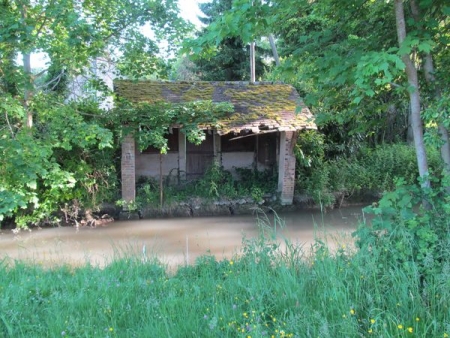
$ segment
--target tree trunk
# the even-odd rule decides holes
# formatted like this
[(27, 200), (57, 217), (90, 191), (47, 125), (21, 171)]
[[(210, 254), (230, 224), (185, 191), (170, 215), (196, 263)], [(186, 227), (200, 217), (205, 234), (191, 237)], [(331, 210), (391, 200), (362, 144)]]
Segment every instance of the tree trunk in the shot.
[[(437, 85), (435, 77), (435, 70), (432, 55), (429, 53), (425, 53), (423, 66), (425, 78), (427, 83), (433, 89), (434, 93), (434, 97), (437, 102), (442, 98), (441, 92), (441, 88)], [(450, 147), (449, 132), (445, 126), (443, 125), (442, 121), (438, 121), (438, 132), (440, 136), (442, 141), (442, 145), (440, 149), (442, 159), (444, 163), (444, 169), (446, 174), (450, 176)], [(410, 4), (412, 14), (416, 23), (420, 25), (422, 30), (420, 11), (419, 7), (416, 1), (412, 0)], [(447, 187), (447, 190), (450, 194), (450, 187)]]
[[(444, 163), (444, 169), (447, 175), (450, 175), (450, 150), (449, 133), (447, 129), (443, 124), (442, 121), (438, 121), (438, 131), (440, 135), (442, 141), (442, 145), (440, 149), (442, 159)], [(440, 88), (436, 86), (436, 83), (434, 75), (434, 66), (432, 57), (430, 53), (427, 53), (425, 56), (424, 68), (425, 76), (427, 82), (430, 86), (434, 87), (434, 97), (437, 102), (441, 99), (441, 92)], [(448, 189), (450, 193), (450, 186)]]
[[(23, 52), (23, 60), (25, 80), (24, 99), (23, 105), (27, 115), (26, 125), (29, 129), (33, 127), (33, 115), (31, 110), (29, 106), (29, 101), (31, 100), (33, 93), (33, 89), (34, 85), (32, 76), (31, 65), (31, 54), (28, 52)], [(21, 9), (21, 17), (25, 24), (28, 14), (26, 5), (24, 4)]]
[[(408, 83), (412, 90), (409, 90), (411, 122), (413, 131), (417, 162), (420, 176), (422, 179), (422, 188), (430, 187), (430, 182), (427, 176), (428, 174), (428, 165), (423, 133), (423, 127), (421, 117), (420, 96), (417, 70), (409, 54), (402, 55), (402, 59), (405, 64)], [(395, 0), (395, 12), (397, 31), (399, 46), (402, 45), (406, 37), (406, 29), (404, 13), (403, 0)]]
[(269, 34), (269, 40), (272, 50), (273, 56), (277, 67), (278, 66), (280, 65), (280, 61), (276, 46), (273, 34)]
[(33, 115), (31, 110), (29, 106), (29, 101), (31, 100), (33, 92), (32, 89), (33, 84), (31, 74), (31, 58), (30, 54), (23, 54), (24, 73), (25, 73), (26, 78), (26, 82), (24, 92), (24, 99), (23, 104), (25, 112), (26, 110), (27, 118), (26, 125), (29, 129), (33, 127)]

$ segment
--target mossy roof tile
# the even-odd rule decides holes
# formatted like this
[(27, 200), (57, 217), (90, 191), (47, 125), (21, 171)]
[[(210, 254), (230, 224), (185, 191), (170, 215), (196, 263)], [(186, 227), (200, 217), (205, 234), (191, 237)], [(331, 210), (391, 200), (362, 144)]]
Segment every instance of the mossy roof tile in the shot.
[(300, 98), (296, 90), (292, 86), (280, 83), (258, 82), (254, 83), (244, 82), (206, 82), (202, 81), (190, 82), (145, 81), (115, 80), (114, 85), (115, 91), (118, 96), (133, 102), (142, 102), (155, 103), (161, 101), (175, 103), (181, 103), (202, 100), (211, 100), (216, 103), (223, 102), (231, 102), (234, 106), (234, 113), (226, 119), (221, 122), (222, 128), (219, 133), (233, 132), (238, 133), (243, 130), (255, 130), (255, 127), (265, 129), (273, 129), (291, 131), (305, 129), (316, 129), (313, 116)]

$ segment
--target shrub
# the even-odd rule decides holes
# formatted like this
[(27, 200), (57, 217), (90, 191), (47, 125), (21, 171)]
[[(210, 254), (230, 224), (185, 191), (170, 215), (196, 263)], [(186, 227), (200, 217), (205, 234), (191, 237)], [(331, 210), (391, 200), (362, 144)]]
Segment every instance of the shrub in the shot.
[(357, 238), (357, 244), (360, 250), (358, 254), (366, 258), (377, 257), (378, 267), (374, 273), (382, 273), (381, 269), (392, 267), (403, 269), (411, 273), (417, 273), (423, 283), (428, 282), (440, 275), (450, 266), (450, 252), (449, 248), (450, 238), (448, 230), (450, 225), (450, 197), (444, 187), (450, 183), (448, 178), (441, 184), (437, 179), (433, 179), (436, 188), (423, 189), (416, 185), (408, 185), (404, 179), (399, 179), (396, 183), (396, 189), (390, 192), (385, 193), (380, 201), (364, 210), (374, 215), (371, 225), (362, 224), (354, 234)]
[[(276, 190), (277, 180), (277, 175), (271, 170), (260, 171), (246, 168), (235, 168), (239, 178), (234, 179), (230, 172), (224, 169), (217, 163), (213, 163), (206, 171), (200, 179), (192, 181), (174, 183), (176, 181), (166, 178), (163, 183), (163, 202), (167, 205), (177, 201), (184, 201), (194, 197), (204, 198), (210, 200), (212, 199), (225, 198), (231, 199), (243, 197), (250, 197), (256, 202), (262, 201), (265, 195)], [(159, 182), (153, 178), (145, 177), (140, 177), (136, 183), (136, 206), (138, 209), (149, 205), (158, 205), (160, 202), (160, 191)]]
[[(403, 178), (406, 184), (415, 184), (418, 173), (416, 157), (414, 147), (400, 143), (398, 144), (387, 144), (374, 148), (364, 148), (354, 155), (333, 160), (326, 160), (320, 156), (313, 156), (314, 160), (309, 161), (315, 165), (305, 169), (304, 159), (300, 158), (297, 151), (297, 162), (300, 166), (297, 171), (297, 191), (303, 191), (312, 197), (315, 202), (327, 205), (334, 205), (336, 196), (347, 196), (369, 192), (376, 194), (394, 189), (396, 179)], [(430, 171), (435, 172), (440, 172), (442, 168), (440, 157), (437, 151), (430, 148), (428, 152)]]
[(215, 161), (206, 171), (202, 178), (198, 182), (195, 186), (197, 187), (196, 191), (199, 197), (210, 197), (217, 198), (222, 196), (225, 197), (235, 197), (236, 193), (234, 186), (233, 179), (230, 172), (225, 170)]
[(159, 187), (159, 183), (154, 178), (141, 176), (137, 179), (136, 184), (136, 203), (139, 208), (146, 205), (157, 204), (159, 203), (160, 196)]

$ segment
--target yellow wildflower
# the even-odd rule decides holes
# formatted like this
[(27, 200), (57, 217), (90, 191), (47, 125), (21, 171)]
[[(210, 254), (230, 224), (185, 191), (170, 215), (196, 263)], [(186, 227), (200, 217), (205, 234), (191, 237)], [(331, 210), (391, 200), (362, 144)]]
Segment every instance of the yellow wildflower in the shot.
[(409, 333), (413, 333), (413, 328), (412, 327), (408, 327), (407, 330)]
[(401, 324), (400, 323), (397, 327), (399, 328), (397, 329), (403, 329), (403, 325)]
[(353, 309), (351, 309), (350, 312), (351, 315), (354, 315), (355, 314), (355, 310)]
[(373, 324), (377, 321), (374, 319), (370, 319), (370, 323)]

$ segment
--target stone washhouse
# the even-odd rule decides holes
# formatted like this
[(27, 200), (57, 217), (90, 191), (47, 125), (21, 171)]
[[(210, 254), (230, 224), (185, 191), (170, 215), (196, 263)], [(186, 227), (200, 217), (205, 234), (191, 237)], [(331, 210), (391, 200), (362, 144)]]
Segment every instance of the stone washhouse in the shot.
[(305, 129), (316, 129), (312, 114), (301, 100), (297, 92), (292, 86), (280, 83), (257, 82), (173, 82), (116, 80), (113, 85), (117, 97), (133, 102), (151, 102), (163, 101), (173, 103), (181, 103), (200, 100), (211, 100), (215, 102), (231, 102), (234, 107), (234, 112), (220, 123), (220, 128), (207, 130), (205, 142), (197, 146), (189, 142), (179, 128), (172, 126), (168, 135), (169, 150), (160, 163), (159, 150), (150, 148), (141, 152), (137, 149), (135, 141), (132, 136), (125, 137), (122, 146), (121, 168), (122, 182), (122, 197), (125, 202), (135, 200), (137, 178), (144, 176), (159, 178), (161, 172), (164, 177), (175, 172), (182, 173), (187, 180), (200, 177), (215, 160), (225, 169), (235, 175), (235, 168), (254, 168), (258, 170), (275, 169), (278, 173), (278, 191), (281, 204), (289, 206), (293, 202), (295, 179), (295, 157), (293, 152), (298, 132)]

